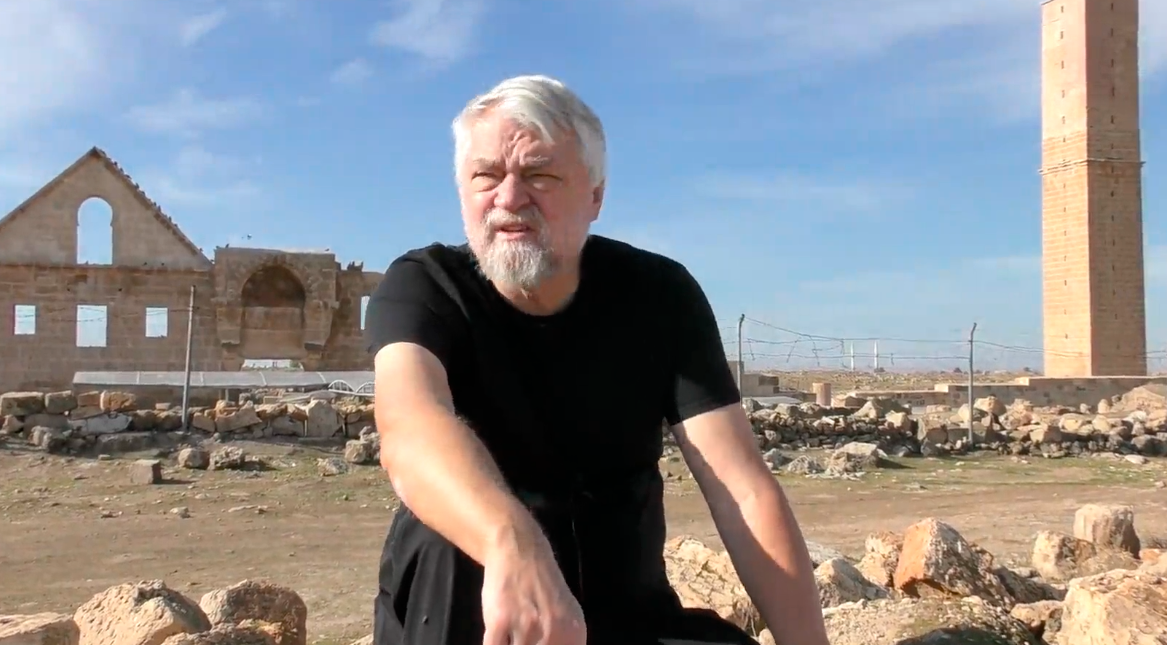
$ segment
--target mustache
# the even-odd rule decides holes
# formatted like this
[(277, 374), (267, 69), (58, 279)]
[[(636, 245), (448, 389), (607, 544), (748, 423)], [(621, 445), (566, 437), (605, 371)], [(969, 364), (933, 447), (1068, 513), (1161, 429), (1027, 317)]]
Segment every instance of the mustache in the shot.
[(505, 227), (516, 226), (525, 226), (537, 230), (542, 230), (544, 219), (542, 214), (537, 207), (531, 206), (516, 212), (511, 212), (500, 208), (496, 208), (489, 211), (485, 219), (486, 226), (493, 232)]

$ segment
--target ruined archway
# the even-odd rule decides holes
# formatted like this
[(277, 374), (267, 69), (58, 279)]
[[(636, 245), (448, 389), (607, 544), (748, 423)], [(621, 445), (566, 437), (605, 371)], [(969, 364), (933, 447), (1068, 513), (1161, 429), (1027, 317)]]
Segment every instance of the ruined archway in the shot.
[(278, 265), (267, 265), (254, 272), (243, 285), (240, 298), (243, 310), (239, 350), (240, 358), (256, 360), (283, 360), (304, 358), (306, 352), (304, 346), (304, 310), (307, 298), (304, 286), (298, 277), (288, 268)]

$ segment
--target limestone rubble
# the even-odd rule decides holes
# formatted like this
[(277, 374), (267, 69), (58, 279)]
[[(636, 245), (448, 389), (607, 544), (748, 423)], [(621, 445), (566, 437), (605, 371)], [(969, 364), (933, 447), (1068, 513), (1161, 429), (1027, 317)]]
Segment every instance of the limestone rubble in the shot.
[[(968, 430), (969, 405), (955, 410), (935, 406), (915, 415), (893, 400), (846, 398), (840, 407), (824, 407), (813, 403), (764, 405), (747, 398), (743, 404), (752, 423), (760, 450), (773, 468), (812, 477), (857, 478), (889, 457), (956, 455), (978, 450), (1020, 456), (1028, 455), (1052, 458), (1104, 453), (1120, 455), (1135, 463), (1167, 454), (1167, 400), (1150, 400), (1137, 388), (1126, 396), (1102, 401), (1093, 409), (1058, 406), (1037, 407), (1022, 399), (1008, 405), (992, 396), (976, 401), (971, 411), (972, 431)], [(133, 393), (108, 391), (75, 394), (68, 392), (12, 392), (0, 394), (0, 441), (13, 441), (58, 454), (115, 454), (156, 448), (171, 449), (198, 445), (210, 437), (218, 441), (279, 439), (312, 441), (347, 440), (343, 459), (352, 464), (377, 464), (378, 456), (372, 406), (368, 398), (310, 398), (294, 402), (256, 403), (246, 396), (240, 402), (220, 401), (211, 407), (192, 407), (189, 428), (184, 429), (180, 410), (171, 403), (140, 403)], [(808, 448), (827, 448), (833, 453), (826, 458), (796, 453)], [(680, 459), (670, 448), (665, 458)]]
[[(1144, 545), (1135, 528), (1135, 509), (1124, 505), (1091, 505), (1080, 508), (1066, 532), (1042, 531), (1034, 535), (1028, 568), (1010, 568), (940, 518), (928, 517), (898, 531), (882, 531), (869, 536), (857, 561), (825, 546), (810, 543), (820, 597), (833, 645), (899, 645), (931, 642), (1070, 645), (1167, 645), (1167, 554)], [(810, 477), (858, 477), (892, 457), (953, 455), (975, 450), (1053, 458), (1099, 453), (1114, 453), (1134, 462), (1167, 454), (1167, 402), (1135, 392), (1091, 409), (1038, 408), (1020, 400), (1008, 406), (990, 396), (956, 411), (933, 409), (914, 415), (889, 400), (847, 401), (848, 407), (828, 408), (811, 404), (764, 406), (749, 400), (743, 402), (765, 459), (775, 469)], [(56, 453), (105, 454), (154, 449), (180, 469), (238, 470), (265, 466), (232, 440), (276, 438), (346, 442), (342, 453), (316, 462), (320, 476), (341, 476), (354, 464), (376, 465), (380, 447), (370, 404), (361, 401), (309, 399), (298, 403), (226, 402), (193, 410), (191, 429), (183, 430), (180, 413), (169, 405), (141, 405), (133, 394), (122, 392), (0, 393), (0, 442)], [(265, 581), (251, 580), (208, 593), (197, 603), (159, 580), (129, 582), (101, 592), (70, 614), (42, 613), (0, 617), (0, 645), (306, 645), (308, 608), (294, 590)], [(688, 535), (669, 541), (665, 557), (669, 577), (685, 605), (712, 609), (768, 643), (773, 642), (760, 611), (752, 604), (727, 555)], [(141, 459), (130, 465), (131, 482), (140, 485), (158, 484), (166, 473), (160, 459)], [(660, 468), (666, 477), (684, 476), (679, 457), (667, 441)], [(971, 441), (965, 426), (971, 415), (973, 426)], [(822, 453), (804, 452), (806, 448), (828, 448)]]
[[(927, 517), (898, 533), (884, 532), (870, 535), (859, 563), (820, 545), (810, 544), (821, 602), (832, 645), (904, 645), (908, 643), (989, 643), (1000, 645), (1161, 645), (1167, 635), (1167, 560), (1157, 549), (1146, 549), (1136, 558), (1111, 538), (1136, 535), (1131, 507), (1094, 505), (1078, 514), (1073, 528), (1098, 542), (1044, 531), (1035, 538), (1031, 568), (1008, 568), (942, 520)], [(45, 613), (0, 617), (0, 645), (306, 645), (308, 608), (296, 591), (267, 581), (250, 580), (206, 593), (197, 603), (156, 580), (120, 584), (100, 593), (70, 614)], [(756, 636), (760, 643), (774, 643), (759, 609), (751, 602), (727, 554), (691, 536), (680, 536), (667, 542), (665, 558), (669, 578), (685, 606), (710, 609)], [(1055, 573), (1059, 579), (1044, 579), (1039, 570)], [(368, 637), (353, 644), (368, 645)]]

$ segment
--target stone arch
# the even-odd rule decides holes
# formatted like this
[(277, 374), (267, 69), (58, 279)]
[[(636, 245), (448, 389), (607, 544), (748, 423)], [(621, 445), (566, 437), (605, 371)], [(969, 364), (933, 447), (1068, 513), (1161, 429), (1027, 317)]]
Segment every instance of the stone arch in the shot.
[(83, 200), (77, 207), (77, 221), (76, 236), (77, 242), (75, 264), (86, 264), (109, 265), (113, 264), (114, 231), (114, 214), (112, 206), (108, 200), (98, 195), (92, 195)]
[(241, 288), (240, 298), (244, 307), (293, 307), (303, 308), (307, 300), (306, 290), (300, 278), (289, 268), (280, 264), (265, 264), (254, 271)]
[(242, 310), (239, 354), (242, 359), (282, 361), (300, 359), (306, 355), (304, 344), (305, 309), (307, 302), (307, 292), (303, 281), (291, 268), (277, 263), (268, 263), (258, 267), (243, 284), (240, 295)]

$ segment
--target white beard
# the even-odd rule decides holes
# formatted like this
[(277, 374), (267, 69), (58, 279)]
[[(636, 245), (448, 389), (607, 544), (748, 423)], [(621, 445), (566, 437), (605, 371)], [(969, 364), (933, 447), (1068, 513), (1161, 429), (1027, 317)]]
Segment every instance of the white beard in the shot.
[[(466, 231), (481, 272), (489, 280), (497, 285), (511, 286), (530, 293), (559, 271), (559, 259), (552, 248), (544, 218), (537, 208), (532, 206), (517, 213), (511, 213), (502, 209), (494, 209), (487, 214), (481, 231), (476, 234)], [(497, 236), (498, 230), (502, 227), (520, 223), (533, 229), (536, 233), (536, 239), (508, 240)]]

